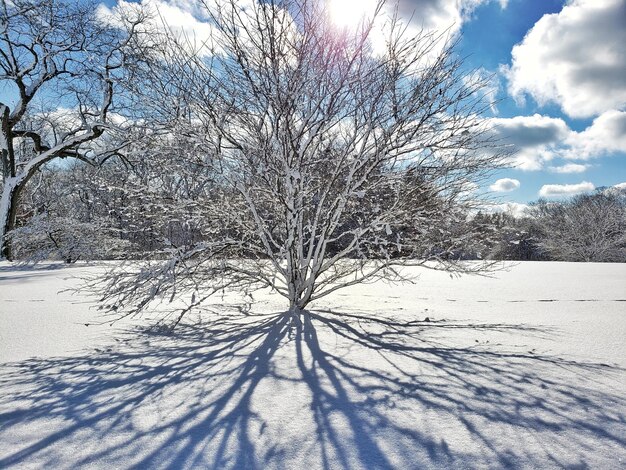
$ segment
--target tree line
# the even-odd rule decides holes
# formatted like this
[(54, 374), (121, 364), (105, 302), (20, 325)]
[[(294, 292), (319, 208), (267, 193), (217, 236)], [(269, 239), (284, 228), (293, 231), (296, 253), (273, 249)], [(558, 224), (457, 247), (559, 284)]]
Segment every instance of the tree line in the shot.
[[(210, 188), (203, 186), (206, 182), (206, 167), (185, 165), (181, 168), (172, 168), (172, 159), (158, 163), (152, 159), (140, 161), (135, 165), (118, 161), (99, 167), (78, 163), (67, 166), (46, 167), (36, 174), (34, 184), (26, 192), (17, 215), (17, 227), (11, 234), (17, 259), (36, 261), (54, 259), (71, 263), (82, 260), (140, 259), (147, 256), (160, 257), (165, 255), (168, 246), (185, 246), (211, 239), (197, 208), (203, 204), (220, 204), (208, 198)], [(472, 234), (449, 251), (449, 255), (465, 260), (554, 261), (585, 262), (626, 262), (626, 191), (613, 188), (599, 188), (594, 192), (556, 201), (541, 199), (531, 203), (522, 216), (504, 211), (493, 212), (488, 209), (459, 214), (447, 231)], [(431, 236), (424, 244), (436, 249), (436, 237)], [(368, 258), (377, 259), (376, 253), (369, 252)], [(405, 231), (416, 230), (415, 226), (406, 226)], [(358, 211), (367, 211), (361, 204)]]

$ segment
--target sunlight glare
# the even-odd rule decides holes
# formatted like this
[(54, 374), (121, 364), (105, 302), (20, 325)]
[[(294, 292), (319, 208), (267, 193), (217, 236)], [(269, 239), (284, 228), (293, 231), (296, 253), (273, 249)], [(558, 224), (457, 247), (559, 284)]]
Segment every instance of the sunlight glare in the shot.
[(362, 21), (372, 17), (375, 13), (377, 2), (376, 0), (329, 0), (328, 6), (331, 19), (337, 26), (350, 28), (358, 26)]

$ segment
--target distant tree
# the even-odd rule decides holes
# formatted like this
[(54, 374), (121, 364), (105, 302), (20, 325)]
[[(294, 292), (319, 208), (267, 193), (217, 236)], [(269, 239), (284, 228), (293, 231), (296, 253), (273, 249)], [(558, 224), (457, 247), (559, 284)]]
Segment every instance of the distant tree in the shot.
[[(488, 106), (481, 91), (485, 84), (474, 74), (464, 75), (452, 47), (439, 36), (427, 32), (411, 38), (396, 17), (388, 19), (386, 43), (381, 54), (372, 50), (374, 19), (363, 21), (358, 28), (338, 28), (329, 18), (323, 1), (299, 0), (252, 2), (242, 9), (236, 0), (227, 0), (206, 8), (204, 14), (212, 29), (212, 37), (195, 49), (192, 38), (172, 35), (160, 67), (146, 67), (139, 92), (144, 92), (152, 104), (166, 103), (163, 114), (174, 113), (185, 126), (172, 129), (170, 137), (185, 136), (194, 142), (193, 158), (202, 153), (202, 164), (210, 166), (211, 189), (204, 202), (190, 207), (189, 219), (202, 223), (203, 239), (180, 246), (170, 246), (166, 261), (149, 263), (139, 271), (124, 269), (110, 275), (104, 298), (115, 309), (132, 306), (134, 312), (159, 296), (191, 294), (193, 305), (205, 297), (197, 293), (227, 286), (270, 287), (287, 299), (290, 309), (298, 315), (309, 303), (345, 286), (381, 279), (404, 280), (400, 266), (423, 265), (459, 272), (482, 270), (485, 265), (459, 263), (459, 253), (469, 234), (457, 229), (474, 203), (467, 189), (502, 164), (502, 154), (490, 140), (481, 114)], [(381, 1), (375, 17), (383, 15)], [(172, 104), (171, 94), (181, 98)]]
[(474, 231), (477, 235), (470, 242), (474, 252), (478, 258), (482, 257), (494, 260), (516, 260), (520, 261), (533, 260), (544, 260), (548, 257), (538, 244), (540, 234), (533, 220), (527, 216), (517, 217), (509, 212), (499, 212), (491, 213), (479, 212), (472, 220)]
[(626, 193), (622, 191), (601, 189), (592, 194), (579, 195), (567, 201), (550, 202), (545, 200), (540, 200), (533, 204), (530, 213), (534, 220), (534, 225), (538, 233), (538, 245), (554, 260), (573, 261), (620, 262), (626, 261)]
[(27, 225), (12, 230), (8, 235), (19, 258), (26, 259), (31, 262), (35, 262), (47, 260), (61, 260), (67, 263), (73, 263), (79, 260), (107, 259), (116, 258), (126, 251), (126, 243), (115, 235), (108, 225), (103, 224), (104, 220), (100, 220), (89, 223), (82, 222), (73, 217), (56, 217), (49, 214), (42, 214), (33, 217)]
[(115, 220), (106, 204), (105, 193), (99, 186), (98, 176), (102, 167), (96, 167), (80, 162), (76, 163), (44, 167), (37, 172), (32, 181), (22, 192), (16, 227), (7, 235), (9, 239), (15, 259), (31, 262), (50, 260), (61, 260), (70, 263), (80, 260), (109, 259), (128, 253), (131, 244), (115, 224)]
[[(15, 95), (15, 105), (0, 103), (0, 152), (2, 156), (2, 194), (0, 202), (0, 258), (13, 259), (10, 241), (5, 235), (15, 228), (20, 196), (29, 181), (43, 165), (58, 158), (71, 158), (94, 162), (112, 152), (112, 149), (90, 146), (112, 128), (116, 84), (122, 76), (134, 49), (130, 47), (135, 40), (137, 27), (144, 19), (139, 17), (122, 21), (114, 28), (106, 25), (96, 17), (95, 3), (59, 0), (0, 0), (0, 84)], [(55, 101), (54, 109), (45, 105), (45, 101)]]

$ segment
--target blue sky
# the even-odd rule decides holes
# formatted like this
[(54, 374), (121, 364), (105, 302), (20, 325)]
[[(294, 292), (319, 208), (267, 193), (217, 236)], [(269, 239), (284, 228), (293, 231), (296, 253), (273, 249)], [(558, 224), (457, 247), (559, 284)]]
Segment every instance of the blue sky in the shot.
[[(626, 0), (399, 0), (399, 12), (419, 26), (441, 29), (448, 28), (460, 37), (459, 53), (466, 58), (466, 66), (492, 77), (491, 91), (499, 102), (490, 117), (501, 138), (516, 144), (515, 168), (500, 171), (492, 181), (492, 190), (503, 202), (526, 203), (542, 196), (551, 198), (564, 197), (603, 186), (626, 185), (626, 46)], [(189, 16), (198, 6), (198, 0), (131, 0), (157, 5), (168, 20), (183, 28), (198, 27), (199, 23)], [(327, 0), (359, 4), (370, 0)], [(104, 0), (106, 6), (113, 7), (118, 0)]]
[[(449, 29), (460, 37), (459, 54), (467, 57), (466, 66), (493, 77), (492, 91), (499, 103), (490, 117), (502, 138), (515, 144), (518, 150), (513, 168), (501, 171), (492, 181), (492, 190), (503, 202), (526, 203), (542, 196), (551, 198), (564, 197), (599, 187), (626, 183), (626, 47), (626, 0), (399, 0), (399, 12), (419, 27)], [(169, 22), (194, 11), (197, 0), (139, 0), (154, 4), (167, 11)], [(346, 12), (372, 0), (327, 0), (347, 3)], [(187, 29), (188, 21), (179, 25)], [(106, 0), (110, 7), (115, 0)]]
[[(521, 148), (517, 168), (503, 171), (499, 177), (519, 181), (519, 188), (502, 193), (502, 200), (523, 203), (536, 199), (541, 194), (551, 197), (575, 193), (592, 187), (611, 186), (626, 182), (626, 117), (623, 112), (626, 104), (626, 69), (625, 50), (626, 2), (619, 0), (564, 1), (560, 0), (509, 0), (508, 2), (484, 1), (467, 15), (461, 27), (461, 49), (470, 67), (481, 67), (494, 74), (499, 102), (495, 116), (505, 129), (502, 133), (509, 136)], [(501, 182), (502, 189), (511, 189), (518, 184)], [(611, 75), (619, 75), (617, 80), (610, 80)]]

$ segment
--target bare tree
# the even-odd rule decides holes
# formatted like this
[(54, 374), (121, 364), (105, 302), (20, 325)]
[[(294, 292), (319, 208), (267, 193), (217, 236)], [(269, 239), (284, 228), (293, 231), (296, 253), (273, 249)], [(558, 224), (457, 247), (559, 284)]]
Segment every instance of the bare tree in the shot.
[(551, 259), (569, 261), (626, 262), (626, 193), (622, 191), (601, 189), (595, 193), (576, 196), (570, 200), (551, 202), (542, 199), (532, 205), (530, 214), (533, 218), (533, 224), (538, 233), (537, 244)]
[(203, 241), (183, 246), (172, 246), (166, 261), (149, 263), (138, 272), (124, 269), (110, 275), (104, 299), (115, 309), (132, 306), (133, 313), (158, 296), (181, 295), (187, 289), (194, 294), (190, 307), (205, 297), (197, 293), (204, 289), (209, 293), (226, 286), (270, 287), (285, 297), (291, 310), (299, 314), (313, 301), (349, 285), (378, 279), (407, 280), (400, 267), (421, 265), (458, 272), (480, 272), (486, 265), (461, 263), (458, 255), (471, 235), (466, 213), (476, 202), (470, 190), (503, 162), (503, 155), (490, 139), (481, 115), (489, 106), (481, 91), (485, 84), (473, 73), (464, 74), (453, 47), (442, 34), (423, 32), (414, 37), (407, 35), (405, 26), (394, 16), (386, 19), (384, 47), (373, 47), (374, 29), (385, 13), (382, 1), (373, 16), (352, 29), (336, 27), (321, 0), (297, 0), (251, 2), (243, 7), (235, 0), (203, 4), (213, 35), (200, 45), (190, 37), (170, 34), (172, 54), (160, 70), (149, 69), (141, 86), (160, 91), (164, 74), (177, 77), (178, 94), (184, 97), (176, 112), (188, 121), (183, 134), (195, 141), (195, 157), (212, 168), (212, 189), (195, 213), (205, 229)]
[[(95, 166), (77, 160), (44, 167), (34, 176), (21, 194), (18, 215), (18, 225), (8, 234), (14, 258), (21, 261), (34, 262), (49, 260), (62, 260), (69, 264), (81, 260), (110, 259), (129, 254), (131, 242), (115, 222), (115, 211), (110, 211), (109, 191), (101, 186), (102, 173), (110, 177), (110, 185), (119, 174), (115, 174), (111, 169), (121, 166), (118, 160), (112, 160), (108, 165)], [(116, 208), (122, 207), (123, 201), (117, 201)]]
[[(97, 140), (111, 127), (115, 85), (128, 60), (129, 46), (135, 35), (135, 28), (144, 19), (137, 17), (113, 28), (98, 20), (95, 5), (87, 2), (68, 2), (61, 0), (0, 0), (0, 82), (17, 96), (12, 110), (8, 104), (0, 103), (0, 150), (2, 154), (3, 188), (0, 206), (0, 258), (12, 259), (10, 241), (5, 235), (14, 228), (20, 195), (31, 178), (42, 166), (57, 158), (74, 158), (92, 162), (98, 159), (86, 145)], [(54, 123), (48, 118), (50, 109), (41, 104), (46, 100), (55, 101), (54, 111), (61, 108)], [(37, 104), (42, 112), (34, 111), (36, 96), (41, 98)]]

